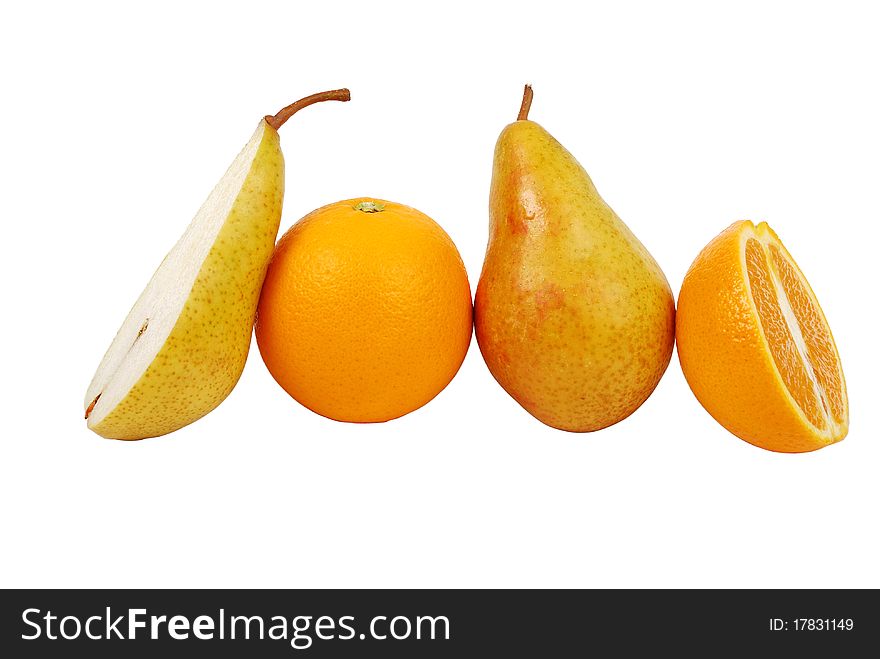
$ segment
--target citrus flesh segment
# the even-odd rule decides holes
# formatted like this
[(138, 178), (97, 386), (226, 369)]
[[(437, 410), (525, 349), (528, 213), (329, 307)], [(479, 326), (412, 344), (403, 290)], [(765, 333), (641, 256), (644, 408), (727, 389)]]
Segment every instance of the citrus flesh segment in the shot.
[(788, 300), (799, 323), (799, 329), (804, 341), (806, 352), (820, 391), (832, 426), (838, 426), (847, 422), (847, 414), (845, 398), (845, 387), (839, 360), (832, 336), (821, 310), (815, 301), (808, 285), (794, 263), (787, 257), (779, 246), (771, 243), (769, 249), (772, 263)]
[(816, 382), (810, 371), (811, 367), (804, 357), (802, 343), (795, 338), (795, 331), (790, 318), (791, 310), (783, 307), (787, 305), (784, 296), (778, 294), (767, 260), (766, 254), (757, 239), (749, 238), (746, 243), (746, 263), (751, 293), (771, 355), (787, 389), (812, 424), (821, 430), (825, 430), (826, 424), (820, 395), (816, 390)]
[(848, 422), (842, 372), (832, 336), (823, 314), (802, 273), (776, 236), (766, 223), (760, 223), (745, 243), (745, 262), (750, 291), (766, 342), (785, 387), (810, 424), (825, 438), (832, 441), (842, 438)]

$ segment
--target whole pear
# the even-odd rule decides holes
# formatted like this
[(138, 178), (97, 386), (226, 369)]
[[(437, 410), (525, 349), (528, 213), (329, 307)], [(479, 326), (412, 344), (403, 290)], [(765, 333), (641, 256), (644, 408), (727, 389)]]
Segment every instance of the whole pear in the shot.
[(509, 394), (537, 419), (554, 428), (578, 432), (599, 430), (620, 421), (637, 409), (656, 387), (670, 360), (674, 339), (674, 301), (667, 279), (650, 253), (602, 199), (585, 170), (571, 154), (540, 125), (527, 119), (533, 93), (527, 85), (518, 120), (504, 128), (496, 144), (491, 186), (489, 240), (475, 301), (475, 330), (480, 350), (493, 376)]

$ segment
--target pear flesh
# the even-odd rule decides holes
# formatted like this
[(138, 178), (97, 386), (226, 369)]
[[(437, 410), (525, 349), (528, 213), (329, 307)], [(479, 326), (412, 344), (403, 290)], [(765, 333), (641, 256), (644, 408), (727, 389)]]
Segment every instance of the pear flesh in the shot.
[(475, 299), (475, 332), (481, 352), (493, 376), (511, 396), (533, 415), (551, 427), (578, 432), (595, 431), (624, 419), (643, 403), (655, 388), (670, 361), (674, 338), (674, 302), (669, 284), (656, 261), (598, 193), (586, 171), (566, 149), (538, 124), (524, 118), (532, 97), (528, 88), (520, 119), (503, 129), (496, 146), (490, 196), (490, 232), (487, 252)]
[(106, 438), (137, 439), (167, 434), (197, 420), (220, 404), (236, 385), (246, 361), (257, 302), (279, 226), (284, 190), (284, 163), (278, 132), (263, 118), (252, 137), (199, 210), (184, 234), (165, 258), (125, 320), (101, 362), (85, 396), (87, 427)]

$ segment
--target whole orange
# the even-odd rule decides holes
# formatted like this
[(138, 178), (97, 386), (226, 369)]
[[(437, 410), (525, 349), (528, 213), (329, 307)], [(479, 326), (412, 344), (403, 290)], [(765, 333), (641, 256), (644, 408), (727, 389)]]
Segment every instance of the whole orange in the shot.
[(453, 379), (467, 352), (472, 332), (472, 298), (465, 268), (453, 241), (433, 219), (408, 206), (369, 197), (342, 201), (317, 209), (297, 222), (278, 242), (268, 269), (257, 312), (256, 335), (261, 356), (276, 381), (297, 401), (321, 415), (341, 421), (378, 422), (400, 417), (429, 402)]

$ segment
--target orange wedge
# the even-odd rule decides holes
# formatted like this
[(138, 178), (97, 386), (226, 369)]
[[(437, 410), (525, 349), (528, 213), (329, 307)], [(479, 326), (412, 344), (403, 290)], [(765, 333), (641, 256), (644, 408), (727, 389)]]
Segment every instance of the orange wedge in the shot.
[(818, 302), (804, 275), (772, 229), (764, 222), (739, 221), (730, 226), (703, 249), (686, 274), (679, 297), (676, 324), (677, 347), (682, 369), (692, 391), (706, 410), (726, 429), (749, 443), (772, 451), (794, 453), (816, 450), (843, 439), (847, 435), (849, 416), (844, 376), (832, 334)]

